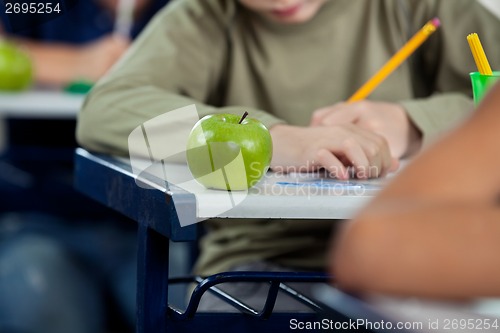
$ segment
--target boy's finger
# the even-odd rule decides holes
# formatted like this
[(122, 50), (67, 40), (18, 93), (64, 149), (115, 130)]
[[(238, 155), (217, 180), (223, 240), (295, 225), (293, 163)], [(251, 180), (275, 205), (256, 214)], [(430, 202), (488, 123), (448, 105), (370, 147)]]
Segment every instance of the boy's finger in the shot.
[(343, 124), (353, 124), (357, 122), (359, 118), (359, 114), (355, 109), (351, 109), (348, 107), (342, 106), (333, 110), (323, 117), (321, 121), (321, 125), (328, 126)]
[[(367, 178), (368, 171), (372, 165), (367, 156), (359, 140), (363, 140), (363, 138), (358, 138), (356, 142), (352, 144), (347, 147), (344, 145), (340, 151), (333, 150), (333, 152), (345, 156), (347, 161), (349, 161), (349, 164), (353, 166), (357, 176), (360, 178)], [(375, 165), (376, 169), (378, 170), (380, 166)]]
[(321, 122), (324, 117), (328, 114), (333, 107), (324, 107), (326, 108), (319, 109), (313, 112), (312, 116), (311, 117), (310, 126), (316, 126), (321, 125)]
[(326, 149), (320, 149), (316, 154), (317, 159), (319, 164), (332, 176), (342, 180), (346, 180), (349, 179), (349, 174), (346, 167), (344, 166), (336, 156)]
[(398, 170), (400, 165), (400, 163), (399, 159), (393, 158), (392, 157), (391, 165), (388, 171), (390, 172), (394, 172)]
[(345, 103), (337, 103), (337, 104), (319, 109), (313, 112), (311, 119), (310, 126), (317, 126), (322, 125), (322, 122), (324, 119), (326, 117), (331, 113), (337, 112)]

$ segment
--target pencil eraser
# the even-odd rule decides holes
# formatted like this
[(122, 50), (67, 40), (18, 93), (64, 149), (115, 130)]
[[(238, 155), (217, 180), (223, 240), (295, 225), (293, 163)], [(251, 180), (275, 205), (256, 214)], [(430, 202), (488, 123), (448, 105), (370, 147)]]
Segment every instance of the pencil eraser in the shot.
[(439, 18), (436, 17), (431, 20), (431, 21), (433, 25), (437, 28), (438, 27), (440, 27), (441, 23), (439, 19)]

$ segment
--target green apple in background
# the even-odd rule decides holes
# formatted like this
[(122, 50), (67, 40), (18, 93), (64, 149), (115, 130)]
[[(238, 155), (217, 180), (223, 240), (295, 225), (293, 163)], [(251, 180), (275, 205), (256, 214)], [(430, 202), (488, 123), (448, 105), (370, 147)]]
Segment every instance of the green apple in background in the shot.
[(249, 114), (245, 112), (243, 116), (231, 114), (217, 114), (205, 116), (196, 123), (189, 135), (186, 152), (188, 166), (194, 178), (201, 184), (207, 188), (229, 190), (245, 190), (253, 186), (264, 176), (268, 169), (272, 158), (272, 140), (268, 129), (258, 120), (245, 117)]
[(32, 82), (33, 74), (33, 68), (31, 60), (28, 55), (13, 44), (4, 40), (0, 40), (0, 91), (20, 91), (29, 87)]

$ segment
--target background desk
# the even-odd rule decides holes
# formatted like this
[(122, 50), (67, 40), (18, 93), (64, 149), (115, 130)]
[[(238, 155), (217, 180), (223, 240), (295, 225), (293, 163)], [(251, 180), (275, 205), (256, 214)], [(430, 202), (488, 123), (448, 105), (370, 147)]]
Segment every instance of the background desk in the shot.
[[(167, 322), (168, 292), (168, 242), (165, 237), (175, 241), (189, 241), (197, 239), (197, 227), (195, 223), (180, 227), (179, 214), (190, 217), (193, 222), (200, 218), (217, 217), (215, 216), (200, 216), (198, 204), (200, 197), (185, 191), (172, 184), (166, 183), (162, 177), (157, 177), (154, 172), (141, 174), (140, 184), (147, 184), (149, 188), (139, 185), (128, 160), (93, 154), (79, 148), (75, 155), (75, 187), (89, 196), (139, 222), (138, 291), (138, 332), (164, 332), (169, 328), (177, 331), (190, 330), (197, 331), (192, 323)], [(241, 204), (228, 211), (222, 212), (218, 217), (269, 217), (273, 218), (294, 217), (293, 212), (300, 212), (300, 218), (332, 218), (329, 214), (338, 218), (350, 218), (355, 210), (366, 203), (370, 196), (325, 196), (305, 197), (289, 195), (266, 195), (265, 190), (255, 193), (260, 187), (256, 187)], [(204, 331), (213, 331), (217, 328), (230, 328), (234, 321), (248, 318), (240, 315), (230, 318), (212, 315), (203, 318)], [(272, 326), (271, 321), (263, 322), (247, 321), (245, 329), (250, 332), (258, 330), (272, 332), (277, 326)], [(288, 327), (287, 317), (273, 315), (274, 323), (280, 327)], [(221, 191), (201, 192), (201, 196), (221, 195)], [(179, 166), (179, 172), (186, 172), (186, 166)], [(310, 320), (314, 318), (311, 314), (301, 314)], [(174, 205), (175, 199), (181, 199)]]
[(0, 117), (7, 118), (20, 118), (43, 119), (75, 119), (82, 105), (85, 96), (80, 94), (71, 94), (60, 91), (30, 91), (18, 93), (0, 93)]

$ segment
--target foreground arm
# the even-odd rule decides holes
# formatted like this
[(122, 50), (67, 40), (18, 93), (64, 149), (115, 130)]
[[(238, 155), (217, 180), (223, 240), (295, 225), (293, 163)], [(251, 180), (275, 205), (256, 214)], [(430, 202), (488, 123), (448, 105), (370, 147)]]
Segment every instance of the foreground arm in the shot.
[(500, 267), (497, 256), (500, 251), (500, 209), (497, 205), (498, 191), (500, 187), (500, 155), (498, 151), (500, 113), (498, 107), (500, 100), (500, 86), (497, 86), (467, 123), (424, 153), (411, 164), (356, 218), (347, 224), (336, 240), (332, 251), (331, 266), (340, 286), (352, 290), (435, 297), (463, 298), (479, 296), (500, 296)]

